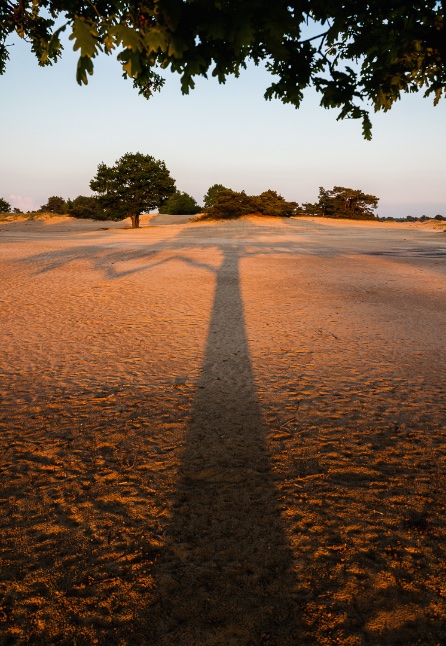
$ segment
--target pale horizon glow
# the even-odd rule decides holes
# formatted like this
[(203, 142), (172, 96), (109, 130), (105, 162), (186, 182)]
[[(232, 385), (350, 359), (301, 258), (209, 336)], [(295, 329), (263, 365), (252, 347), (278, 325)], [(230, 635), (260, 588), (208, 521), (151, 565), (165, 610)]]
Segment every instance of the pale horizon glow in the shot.
[(216, 182), (254, 195), (270, 188), (299, 203), (316, 201), (319, 186), (329, 189), (336, 185), (360, 189), (380, 197), (378, 215), (395, 217), (446, 214), (444, 151), (446, 147), (446, 101), (434, 108), (431, 99), (423, 99), (421, 94), (405, 96), (389, 113), (372, 115), (373, 141), (363, 141), (360, 121), (336, 121), (337, 111), (320, 108), (315, 93), (308, 91), (301, 108), (297, 110), (278, 101), (266, 102), (262, 96), (270, 81), (265, 70), (252, 66), (240, 77), (220, 86), (216, 80), (197, 79), (197, 88), (187, 96), (181, 95), (178, 77), (169, 75), (162, 91), (148, 101), (138, 95), (131, 82), (122, 80), (119, 66), (113, 57), (98, 59), (88, 86), (79, 87), (75, 80), (76, 57), (68, 46), (61, 61), (52, 67), (40, 68), (25, 42), (17, 41), (11, 49), (11, 59), (0, 81), (2, 91), (0, 139), (2, 152), (0, 166), (0, 196), (23, 210), (38, 209), (52, 194), (68, 198), (91, 194), (89, 183), (101, 161), (111, 165), (126, 152), (140, 152), (164, 160), (179, 189), (192, 195), (200, 204), (208, 188)]

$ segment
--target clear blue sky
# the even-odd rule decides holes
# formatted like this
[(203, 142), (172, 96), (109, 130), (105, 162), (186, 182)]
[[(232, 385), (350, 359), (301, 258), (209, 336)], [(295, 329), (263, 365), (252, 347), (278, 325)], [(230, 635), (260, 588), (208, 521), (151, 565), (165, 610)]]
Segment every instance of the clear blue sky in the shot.
[(209, 186), (218, 183), (254, 194), (270, 188), (299, 203), (316, 200), (319, 186), (329, 189), (336, 185), (358, 188), (380, 197), (378, 213), (382, 216), (429, 215), (446, 214), (446, 101), (436, 107), (420, 94), (407, 96), (388, 113), (373, 116), (373, 142), (363, 141), (359, 121), (336, 122), (337, 111), (320, 109), (316, 94), (308, 92), (301, 109), (297, 110), (278, 101), (267, 102), (262, 98), (270, 78), (263, 69), (252, 67), (238, 79), (231, 79), (224, 86), (213, 80), (199, 79), (195, 90), (188, 96), (181, 96), (178, 77), (169, 76), (163, 90), (149, 101), (139, 96), (130, 82), (122, 80), (120, 67), (113, 57), (99, 59), (88, 86), (79, 87), (75, 80), (76, 58), (69, 44), (61, 61), (53, 67), (39, 68), (26, 43), (19, 41), (11, 48), (11, 60), (4, 75), (0, 77), (0, 195), (17, 207), (27, 210), (40, 207), (50, 195), (75, 198), (78, 194), (90, 195), (89, 183), (101, 161), (110, 165), (127, 152), (140, 152), (164, 160), (180, 190), (190, 193), (200, 203)]

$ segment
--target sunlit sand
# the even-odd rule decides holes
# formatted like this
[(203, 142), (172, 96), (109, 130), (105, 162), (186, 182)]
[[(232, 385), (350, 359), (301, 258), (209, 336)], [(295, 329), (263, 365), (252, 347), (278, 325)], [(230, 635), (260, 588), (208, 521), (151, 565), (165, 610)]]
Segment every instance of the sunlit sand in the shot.
[(0, 223), (1, 317), (0, 413), (1, 417), (1, 535), (0, 634), (4, 643), (211, 645), (437, 644), (446, 642), (445, 510), (446, 506), (446, 222), (408, 224), (249, 217), (230, 222), (188, 222), (187, 216), (143, 216), (141, 229), (130, 230), (127, 222), (92, 222), (64, 218)]

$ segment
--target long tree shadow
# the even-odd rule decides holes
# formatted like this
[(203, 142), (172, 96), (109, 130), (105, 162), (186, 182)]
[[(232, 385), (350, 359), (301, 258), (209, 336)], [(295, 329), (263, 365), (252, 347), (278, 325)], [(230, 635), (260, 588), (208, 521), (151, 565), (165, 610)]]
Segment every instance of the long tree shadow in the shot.
[[(239, 260), (268, 254), (334, 256), (344, 252), (312, 243), (304, 248), (298, 229), (290, 242), (283, 243), (280, 234), (258, 228), (255, 232), (203, 226), (201, 238), (193, 227), (175, 237), (125, 249), (115, 246), (88, 245), (38, 254), (18, 262), (32, 266), (35, 275), (56, 270), (73, 261), (86, 260), (110, 282), (126, 279), (174, 261), (217, 275), (216, 288), (203, 365), (191, 409), (177, 486), (172, 502), (170, 519), (164, 527), (164, 547), (139, 551), (141, 526), (133, 519), (128, 500), (114, 508), (113, 524), (130, 527), (122, 558), (124, 574), (133, 582), (141, 560), (150, 575), (150, 594), (145, 588), (138, 592), (138, 604), (126, 597), (121, 617), (123, 634), (132, 636), (124, 643), (175, 644), (295, 644), (334, 643), (335, 630), (343, 643), (366, 639), (373, 643), (403, 643), (392, 625), (378, 635), (373, 623), (384, 604), (398, 613), (399, 606), (420, 605), (432, 594), (424, 582), (443, 559), (441, 551), (429, 552), (437, 538), (426, 533), (407, 538), (407, 530), (399, 531), (400, 512), (392, 507), (377, 507), (370, 490), (374, 488), (384, 495), (400, 495), (401, 483), (421, 475), (417, 455), (409, 435), (411, 420), (408, 416), (406, 442), (387, 413), (367, 421), (367, 408), (347, 430), (330, 416), (345, 405), (335, 399), (321, 408), (318, 432), (320, 437), (316, 441), (311, 414), (301, 410), (283, 459), (283, 470), (277, 472), (284, 510), (300, 510), (295, 518), (280, 519), (278, 498), (264, 440), (267, 431), (255, 390), (245, 324), (239, 274)], [(406, 593), (405, 584), (384, 598), (378, 576), (394, 566), (395, 542), (401, 538), (416, 550), (427, 547), (421, 566), (397, 565), (398, 578), (416, 573), (419, 587)], [(361, 539), (350, 540), (352, 505), (359, 520), (370, 523), (374, 533), (360, 532)], [(111, 519), (94, 494), (82, 493), (81, 503), (87, 498), (100, 521)], [(400, 447), (401, 467), (388, 462), (391, 442)], [(85, 560), (71, 530), (68, 537), (77, 563)], [(209, 246), (224, 258), (219, 268), (206, 260)], [(279, 480), (285, 477), (299, 481), (295, 493), (286, 492)], [(427, 620), (421, 615), (412, 628), (417, 637), (426, 633)], [(110, 643), (119, 643), (108, 623), (100, 634)], [(157, 414), (142, 400), (140, 408), (153, 425)], [(150, 508), (151, 487), (141, 485), (143, 506)], [(439, 296), (426, 294), (423, 304), (438, 308)], [(109, 598), (108, 583), (117, 572), (107, 570), (102, 594)], [(149, 535), (156, 521), (149, 513), (144, 520), (144, 530)], [(102, 434), (92, 415), (88, 421), (92, 437)], [(105, 541), (96, 547), (101, 559), (112, 549)], [(149, 465), (150, 452), (141, 438), (141, 455)], [(94, 577), (87, 562), (85, 576), (100, 581), (97, 563)], [(120, 460), (127, 429), (123, 426), (123, 441), (115, 448)], [(382, 401), (367, 389), (367, 399), (382, 406)], [(411, 257), (391, 258), (392, 263), (412, 262)], [(173, 400), (160, 398), (151, 402), (169, 406)], [(392, 484), (392, 468), (404, 479)], [(293, 573), (291, 545), (293, 550), (299, 581)], [(128, 463), (117, 481), (127, 481)], [(345, 453), (331, 451), (336, 441)], [(59, 554), (60, 537), (50, 557)], [(326, 623), (332, 612), (338, 625)], [(290, 545), (286, 539), (282, 522), (286, 522)], [(372, 450), (362, 452), (368, 438)], [(94, 472), (85, 458), (85, 472)], [(364, 470), (374, 463), (376, 474)], [(429, 626), (440, 637), (442, 628)], [(70, 567), (67, 573), (79, 584)], [(152, 575), (156, 588), (152, 598)], [(334, 501), (332, 510), (325, 501)]]
[(217, 274), (216, 290), (203, 365), (192, 410), (172, 517), (166, 531), (166, 551), (155, 567), (154, 576), (158, 586), (157, 601), (146, 617), (146, 635), (155, 642), (166, 644), (207, 644), (296, 643), (301, 619), (293, 595), (292, 557), (281, 524), (275, 490), (264, 440), (265, 430), (253, 381), (240, 287), (239, 266), (240, 250), (233, 247), (227, 250)]

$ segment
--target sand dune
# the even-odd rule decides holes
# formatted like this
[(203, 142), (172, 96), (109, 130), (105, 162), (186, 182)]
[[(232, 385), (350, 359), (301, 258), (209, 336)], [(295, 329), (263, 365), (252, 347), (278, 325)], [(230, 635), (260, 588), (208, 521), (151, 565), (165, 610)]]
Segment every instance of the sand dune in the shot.
[(446, 227), (443, 223), (404, 224), (248, 217), (234, 222), (188, 222), (188, 217), (144, 215), (141, 230), (128, 229), (128, 223), (98, 223), (65, 218), (0, 223), (1, 268), (0, 319), (1, 348), (0, 383), (1, 504), (0, 644), (146, 644), (155, 645), (446, 644), (445, 510), (446, 506)]

